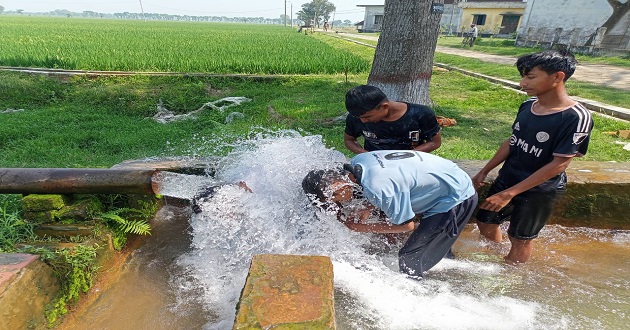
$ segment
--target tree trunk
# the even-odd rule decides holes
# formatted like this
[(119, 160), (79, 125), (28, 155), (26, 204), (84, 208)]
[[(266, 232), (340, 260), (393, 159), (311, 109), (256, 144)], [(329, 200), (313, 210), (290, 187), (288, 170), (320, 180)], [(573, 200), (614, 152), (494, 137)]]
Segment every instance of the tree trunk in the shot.
[(384, 10), (384, 16), (381, 33), (376, 49), (373, 64), (368, 80), (368, 84), (379, 88), (392, 100), (423, 104), (427, 105), (431, 104), (429, 92), (429, 87), (432, 71), (434, 53), (439, 32), (439, 25), (441, 13), (431, 13), (432, 3), (443, 3), (443, 0), (386, 0)]
[[(606, 34), (608, 34), (621, 20), (630, 10), (630, 0), (625, 3), (621, 3), (620, 1), (616, 0), (607, 0), (609, 4), (613, 9), (613, 12), (609, 18), (603, 23), (601, 27), (606, 27)], [(588, 45), (592, 45), (595, 35), (594, 33), (588, 40), (585, 44)]]

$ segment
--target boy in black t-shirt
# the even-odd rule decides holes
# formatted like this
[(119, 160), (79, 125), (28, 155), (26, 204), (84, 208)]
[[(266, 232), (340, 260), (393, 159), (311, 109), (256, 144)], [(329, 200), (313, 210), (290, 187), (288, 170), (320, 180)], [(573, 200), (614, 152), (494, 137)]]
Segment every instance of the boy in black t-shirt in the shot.
[[(392, 101), (388, 100), (385, 94), (378, 87), (362, 85), (351, 89), (346, 94), (346, 108), (349, 113), (346, 119), (344, 142), (347, 148), (356, 154), (377, 150), (414, 150), (428, 152), (438, 149), (441, 145), (440, 129), (435, 114), (430, 108), (423, 105)], [(364, 136), (364, 146), (360, 145), (357, 140), (359, 136)]]
[(586, 154), (593, 124), (590, 112), (581, 104), (571, 99), (566, 92), (565, 82), (575, 71), (576, 61), (572, 54), (555, 51), (544, 51), (523, 56), (518, 59), (516, 65), (522, 77), (520, 86), (531, 98), (522, 103), (512, 127), (512, 135), (499, 148), (495, 155), (472, 179), (476, 187), (480, 187), (491, 170), (504, 162), (497, 178), (491, 186), (486, 199), (481, 202), (477, 216), (477, 223), (481, 234), (492, 241), (502, 242), (500, 224), (510, 218), (510, 225), (507, 232), (512, 245), (510, 250), (504, 259), (512, 264), (524, 263), (531, 257), (533, 242), (551, 215), (554, 199), (566, 189), (566, 175), (564, 171), (569, 165), (572, 159)]

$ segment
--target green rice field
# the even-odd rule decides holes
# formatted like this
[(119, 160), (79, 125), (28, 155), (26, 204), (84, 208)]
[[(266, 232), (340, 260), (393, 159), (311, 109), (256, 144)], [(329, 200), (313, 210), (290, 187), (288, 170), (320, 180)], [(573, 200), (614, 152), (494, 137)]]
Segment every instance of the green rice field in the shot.
[(272, 25), (117, 20), (109, 19), (93, 19), (2, 16), (0, 23), (3, 39), (0, 45), (0, 66), (35, 67), (81, 70), (160, 72), (268, 74), (316, 74), (367, 73), (372, 63), (347, 51), (333, 49), (329, 45), (284, 26)]

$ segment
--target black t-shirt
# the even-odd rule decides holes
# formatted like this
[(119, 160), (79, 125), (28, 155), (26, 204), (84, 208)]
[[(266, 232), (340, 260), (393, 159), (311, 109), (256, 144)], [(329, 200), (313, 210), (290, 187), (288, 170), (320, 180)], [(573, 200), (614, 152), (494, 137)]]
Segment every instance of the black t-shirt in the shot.
[(360, 136), (364, 136), (365, 142), (364, 148), (368, 151), (379, 150), (407, 150), (412, 148), (412, 142), (417, 145), (431, 140), (433, 136), (439, 133), (440, 129), (434, 113), (429, 107), (423, 105), (407, 103), (407, 111), (402, 117), (397, 120), (392, 122), (382, 121), (375, 123), (362, 123), (360, 119), (350, 115), (347, 116), (346, 121), (345, 133), (356, 138)]
[[(578, 103), (571, 107), (562, 111), (544, 115), (537, 115), (532, 112), (532, 106), (537, 98), (532, 98), (522, 103), (512, 127), (513, 131), (510, 140), (509, 155), (496, 178), (510, 187), (524, 180), (539, 169), (552, 161), (555, 156), (581, 156), (586, 154), (593, 125), (591, 114), (584, 106)], [(557, 189), (564, 189), (566, 185), (566, 175), (564, 172), (529, 190), (531, 192), (538, 192), (551, 191)]]

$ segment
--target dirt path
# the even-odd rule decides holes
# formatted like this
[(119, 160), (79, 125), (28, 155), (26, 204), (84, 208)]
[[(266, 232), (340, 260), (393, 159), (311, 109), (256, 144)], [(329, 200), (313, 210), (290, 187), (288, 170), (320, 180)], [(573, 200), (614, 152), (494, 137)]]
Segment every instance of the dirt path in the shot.
[[(630, 91), (630, 69), (610, 65), (592, 64), (579, 64), (572, 78), (576, 80), (593, 83)], [(480, 52), (468, 49), (463, 49), (440, 46), (436, 46), (436, 52), (474, 58), (487, 62), (511, 65), (515, 64), (517, 58), (508, 56), (496, 55)], [(378, 41), (378, 37), (358, 34), (342, 33), (338, 35), (359, 39)]]

